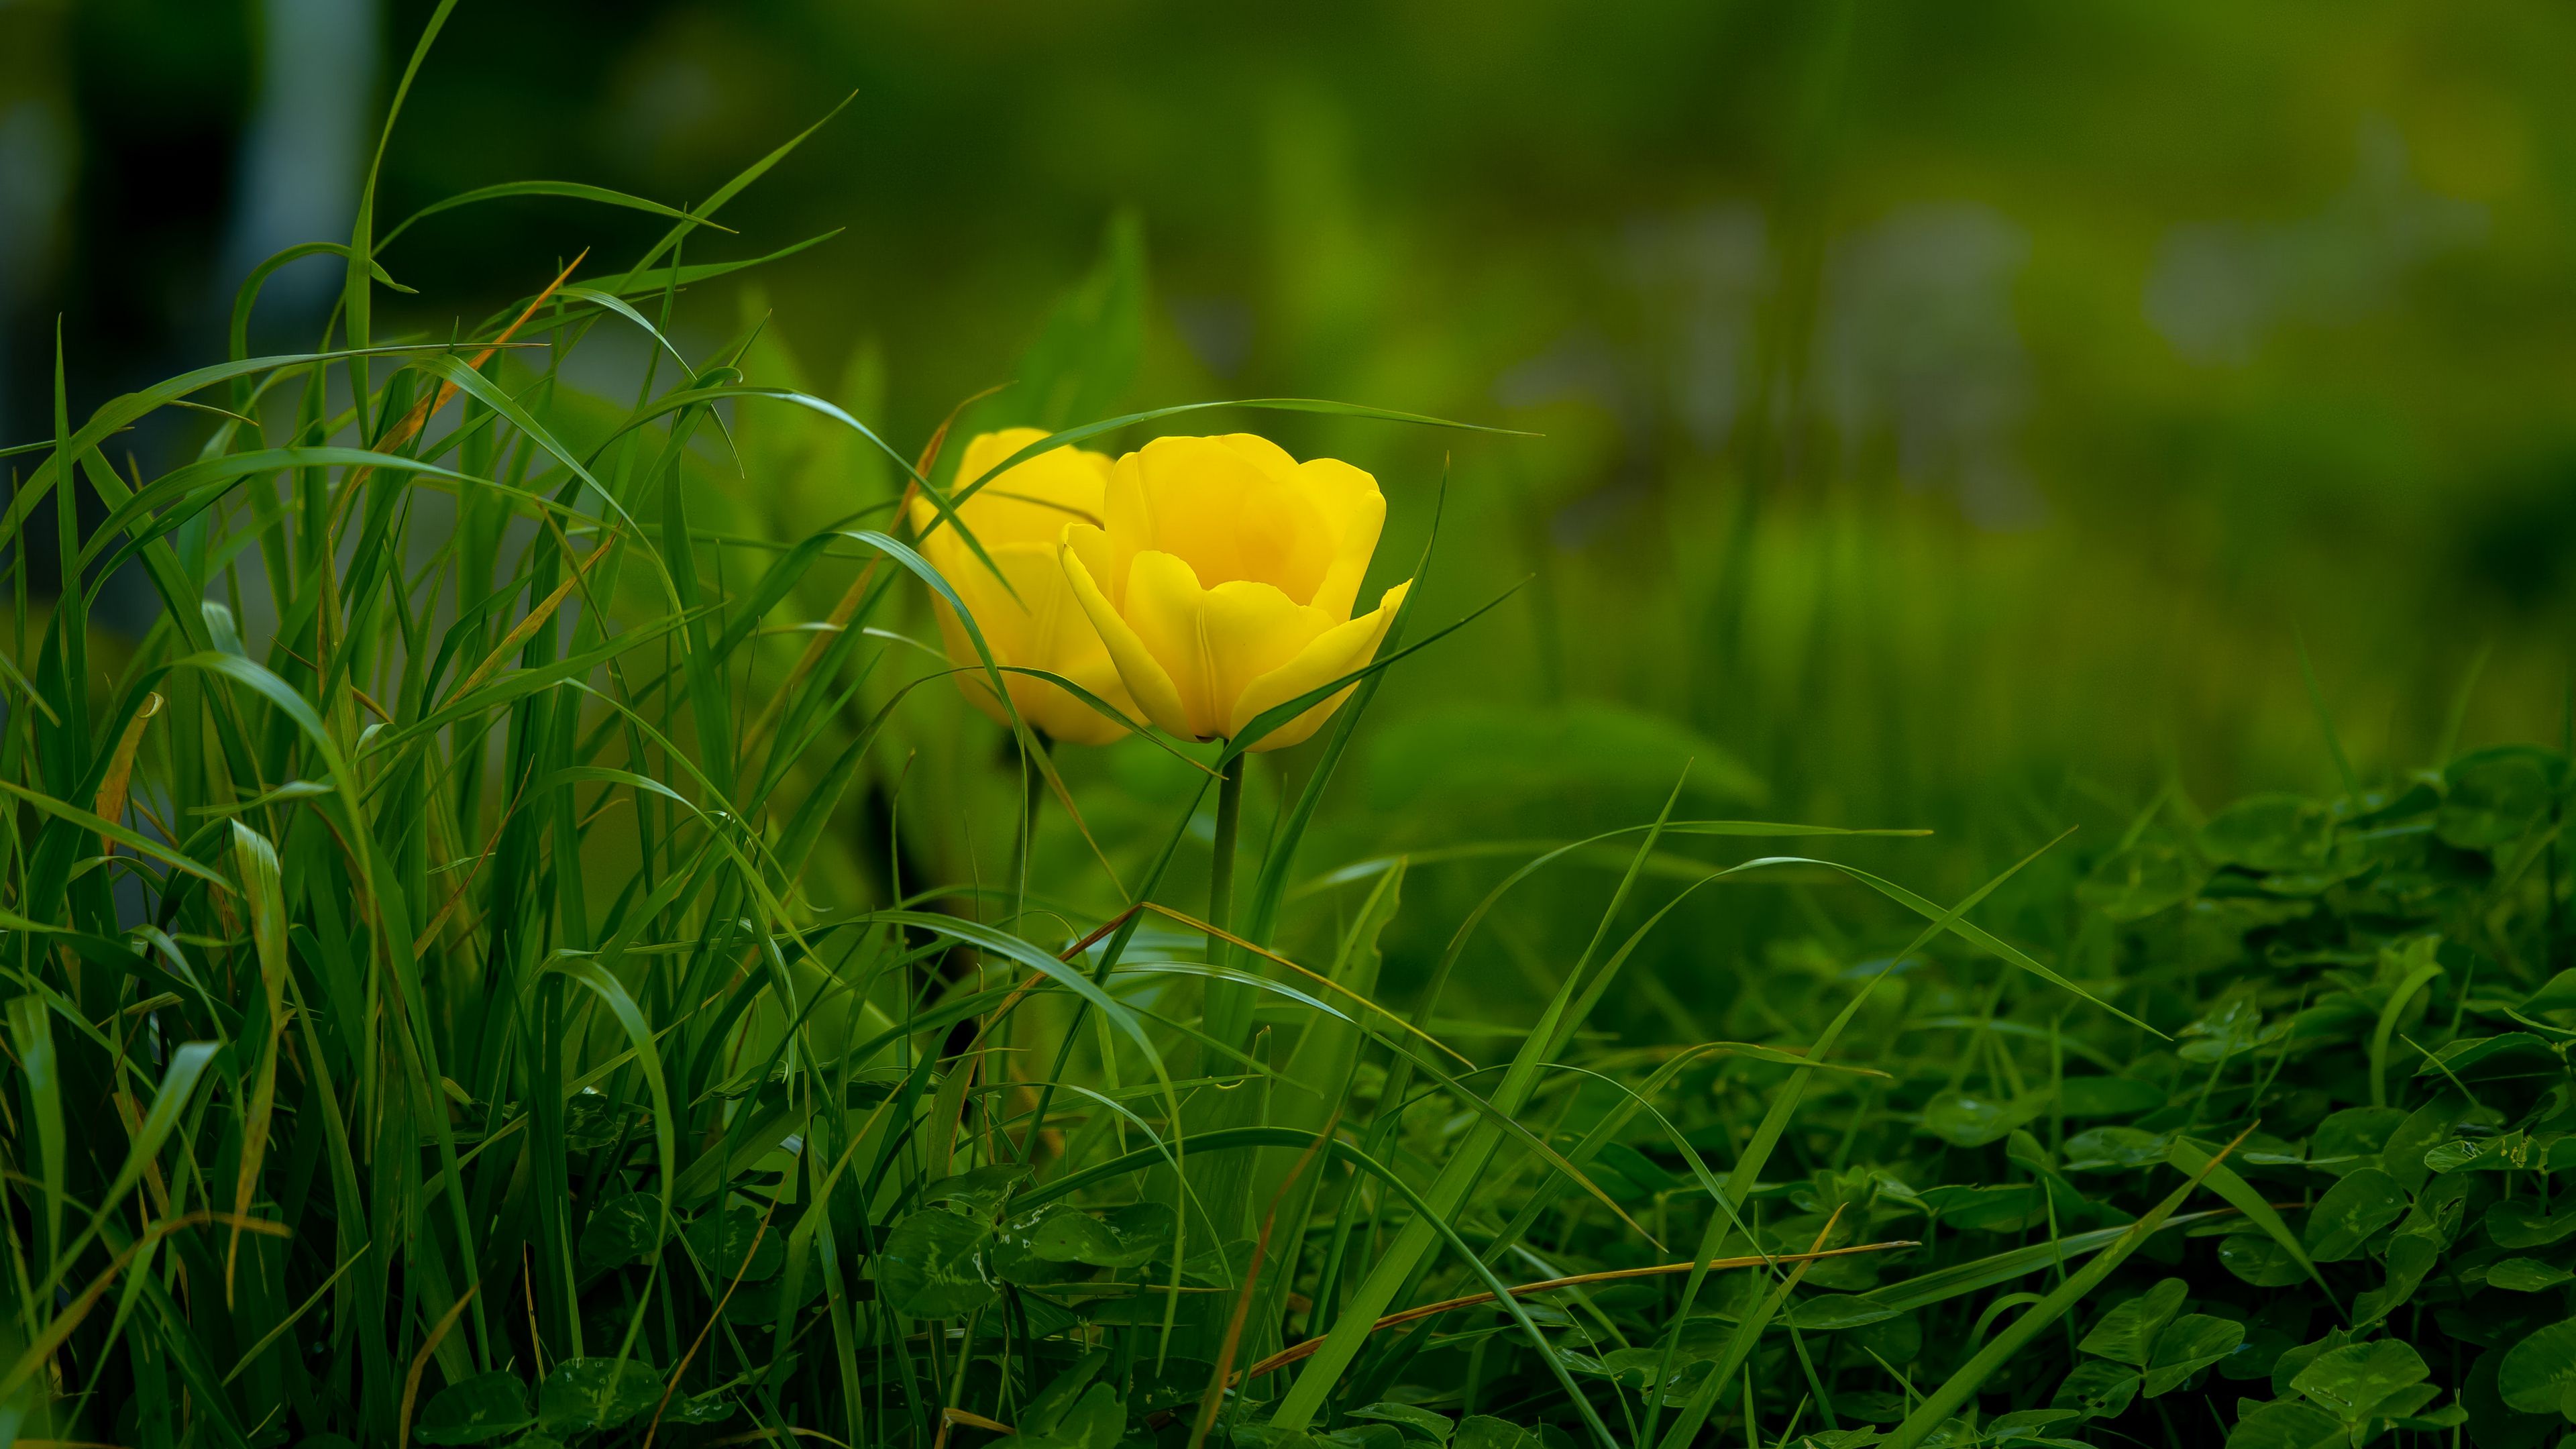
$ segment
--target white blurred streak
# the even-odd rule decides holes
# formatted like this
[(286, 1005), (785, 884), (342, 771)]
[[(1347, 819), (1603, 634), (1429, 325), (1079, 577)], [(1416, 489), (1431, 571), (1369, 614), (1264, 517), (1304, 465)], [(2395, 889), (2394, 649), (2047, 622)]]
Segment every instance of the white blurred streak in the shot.
[[(368, 123), (377, 80), (381, 0), (262, 0), (260, 96), (243, 140), (241, 179), (224, 244), (222, 305), (229, 306), (231, 286), (267, 257), (298, 242), (347, 240), (366, 158)], [(329, 296), (341, 269), (337, 260), (321, 256), (282, 270), (267, 287), (262, 313), (311, 311)]]

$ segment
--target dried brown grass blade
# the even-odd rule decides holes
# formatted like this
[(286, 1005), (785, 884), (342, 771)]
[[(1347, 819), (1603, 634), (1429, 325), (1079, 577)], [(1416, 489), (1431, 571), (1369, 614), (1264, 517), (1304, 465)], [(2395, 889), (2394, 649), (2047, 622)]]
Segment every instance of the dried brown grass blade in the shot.
[(581, 556), (574, 573), (565, 578), (550, 595), (524, 617), (449, 695), (449, 699), (461, 699), (499, 670), (551, 617), (573, 590), (585, 580), (590, 570), (611, 551), (615, 537), (603, 537), (588, 554)]
[[(398, 448), (421, 434), (431, 418), (460, 391), (454, 381), (443, 382), (437, 391), (421, 399), (382, 436), (379, 452)], [(518, 331), (527, 324), (570, 278), (588, 254), (586, 247), (555, 279), (546, 286), (495, 340), (474, 354), (468, 366), (478, 369), (513, 341)], [(345, 510), (374, 469), (363, 468), (353, 471), (334, 506), (330, 532), (336, 537), (345, 520)]]
[[(1514, 1297), (1591, 1284), (1690, 1272), (1699, 1264), (1688, 1261), (1590, 1273), (1513, 1286), (1511, 1292)], [(1770, 1263), (1804, 1263), (1835, 1257), (1874, 1253), (1919, 1246), (1916, 1240), (1898, 1240), (1802, 1253), (1715, 1259), (1706, 1265), (1709, 1272), (1760, 1267)], [(1401, 1311), (1379, 1319), (1370, 1330), (1376, 1332), (1457, 1310), (1497, 1301), (1495, 1293), (1482, 1292)], [(1317, 1336), (1259, 1361), (1243, 1372), (1245, 1382), (1305, 1359), (1320, 1349), (1325, 1340)]]
[[(737, 1271), (686, 1353), (674, 1368), (656, 1407), (642, 1449), (651, 1449), (669, 1402), (685, 1372), (740, 1286), (757, 1250), (770, 1227), (779, 1199), (773, 1198), (763, 1213), (753, 1239), (745, 1249)], [(720, 1200), (716, 1210), (721, 1213), (724, 1207)]]
[(407, 1373), (398, 1419), (398, 1449), (408, 1449), (410, 1431), (420, 1383), (428, 1361), (479, 1290), (479, 1283), (472, 1286), (441, 1316), (415, 1355)]
[[(95, 802), (95, 813), (102, 819), (114, 822), (120, 821), (127, 804), (131, 774), (147, 724), (163, 708), (164, 698), (156, 692), (149, 694), (121, 734)], [(101, 837), (102, 854), (113, 854), (114, 844)]]
[(1191, 1434), (1188, 1449), (1201, 1449), (1215, 1422), (1229, 1384), (1231, 1369), (1254, 1297), (1281, 1206), (1291, 1188), (1338, 1129), (1340, 1113), (1337, 1109), (1282, 1181), (1264, 1217), (1256, 1243)]

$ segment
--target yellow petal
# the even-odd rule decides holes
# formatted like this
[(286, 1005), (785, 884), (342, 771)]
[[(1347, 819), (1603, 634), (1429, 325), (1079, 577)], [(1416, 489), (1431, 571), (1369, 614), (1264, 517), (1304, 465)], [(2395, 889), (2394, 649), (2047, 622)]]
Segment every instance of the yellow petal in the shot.
[(1310, 603), (1332, 562), (1337, 534), (1293, 471), (1281, 472), (1275, 466), (1285, 453), (1248, 451), (1220, 438), (1165, 437), (1116, 462), (1105, 502), (1114, 566), (1129, 564), (1137, 553), (1162, 550), (1183, 560), (1204, 587), (1240, 580), (1272, 584), (1298, 604)]
[[(967, 571), (952, 581), (997, 665), (1047, 670), (1067, 677), (1135, 719), (1138, 712), (1119, 680), (1106, 649), (1075, 596), (1055, 547), (1021, 543), (995, 548), (993, 559), (1018, 596), (1015, 600), (981, 564), (969, 560)], [(1105, 743), (1127, 732), (1050, 681), (1005, 674), (1003, 684), (1022, 719), (1055, 738), (1078, 743)], [(954, 610), (942, 599), (936, 608), (947, 656), (962, 671), (955, 676), (962, 694), (999, 722), (1008, 723), (972, 642)]]
[[(1027, 657), (1013, 662), (1059, 674), (1115, 708), (1129, 719), (1141, 722), (1141, 713), (1124, 685), (1105, 644), (1080, 603), (1070, 579), (1051, 549), (1046, 578), (1022, 586), (1023, 596), (1031, 601)], [(1017, 675), (1009, 680), (1013, 700), (1028, 721), (1059, 741), (1105, 745), (1130, 732), (1052, 682)]]
[(1091, 561), (1092, 571), (1112, 604), (1123, 604), (1128, 568), (1137, 552), (1154, 545), (1152, 537), (1152, 511), (1146, 499), (1141, 451), (1121, 455), (1113, 464), (1106, 491), (1099, 557)]
[[(1105, 488), (1112, 461), (1103, 453), (1058, 446), (987, 480), (960, 508), (961, 515), (988, 547), (998, 542), (1054, 544), (1068, 522), (1098, 524), (1103, 520)], [(990, 447), (994, 462), (1044, 435), (1034, 429), (1015, 429), (987, 436), (1010, 441)], [(970, 477), (968, 468), (960, 468), (960, 478)], [(983, 478), (980, 469), (971, 478)]]
[[(1040, 544), (1052, 549), (1067, 522), (1100, 523), (1111, 461), (1105, 454), (1065, 446), (1034, 457), (985, 482), (986, 475), (1017, 451), (1048, 436), (1042, 429), (1020, 427), (977, 435), (965, 445), (949, 492), (954, 497), (980, 481), (984, 484), (958, 507), (959, 516), (988, 551), (1012, 543)], [(917, 533), (927, 534), (938, 510), (927, 498), (915, 497), (910, 512)], [(951, 530), (943, 529), (929, 536), (936, 547)]]
[(1175, 683), (1192, 736), (1203, 740), (1231, 732), (1236, 700), (1253, 680), (1289, 662), (1335, 622), (1317, 611), (1297, 604), (1272, 585), (1235, 579), (1204, 590), (1186, 562), (1168, 553), (1149, 551), (1136, 556), (1122, 616)]
[(960, 451), (952, 492), (960, 492), (983, 478), (1005, 459), (1025, 447), (1042, 439), (1046, 435), (1043, 430), (1031, 427), (1013, 427), (979, 434), (970, 439)]
[(1385, 515), (1385, 503), (1373, 475), (1336, 459), (1315, 459), (1298, 466), (1298, 481), (1334, 534), (1330, 560), (1311, 602), (1337, 620), (1348, 618), (1379, 540)]
[[(1156, 718), (1166, 729), (1193, 739), (1206, 739), (1222, 732), (1226, 717), (1222, 701), (1215, 695), (1216, 672), (1208, 651), (1204, 620), (1207, 596), (1187, 561), (1171, 553), (1155, 550), (1138, 553), (1130, 567), (1125, 599), (1118, 613), (1143, 648), (1174, 686), (1180, 721), (1178, 726)], [(1128, 672), (1116, 640), (1111, 639), (1112, 656), (1120, 661), (1122, 677)], [(1131, 678), (1131, 687), (1141, 702), (1151, 705)]]
[[(938, 512), (928, 501), (916, 497), (911, 504), (910, 517), (921, 554), (944, 579), (963, 595), (969, 587), (992, 583), (992, 573), (967, 547), (958, 531), (952, 527), (932, 528)], [(969, 600), (969, 610), (976, 608), (975, 602)]]
[(1152, 723), (1176, 734), (1192, 734), (1177, 683), (1102, 590), (1098, 577), (1110, 568), (1110, 539), (1099, 529), (1075, 523), (1064, 530), (1058, 556), (1075, 599), (1094, 629), (1132, 701)]
[[(1301, 496), (1311, 507), (1311, 519), (1320, 523), (1325, 569), (1310, 593), (1299, 593), (1308, 561), (1302, 544), (1295, 564), (1281, 566), (1278, 572), (1294, 576), (1270, 579), (1304, 601), (1331, 614), (1335, 621), (1347, 619), (1381, 533), (1385, 511), (1382, 493), (1372, 474), (1337, 459), (1319, 458), (1301, 464), (1276, 444), (1256, 434), (1228, 434), (1214, 440), (1254, 462), (1276, 486)], [(1248, 565), (1247, 578), (1270, 578), (1257, 563)], [(1300, 510), (1298, 524), (1307, 525), (1306, 510)]]
[[(989, 550), (999, 574), (960, 550), (953, 569), (941, 570), (1000, 663), (1027, 663), (1036, 648), (1031, 629), (1034, 612), (1047, 590), (1062, 588), (1061, 568), (1053, 565), (1052, 550), (1022, 543)], [(970, 649), (960, 664), (978, 664)]]
[(980, 660), (954, 609), (943, 598), (934, 601), (934, 610), (947, 656), (959, 672), (953, 675), (961, 694), (997, 723), (1007, 725), (1009, 721), (991, 687)]
[(1293, 456), (1274, 442), (1257, 434), (1237, 433), (1218, 436), (1209, 440), (1221, 444), (1245, 457), (1275, 479), (1285, 482), (1293, 478), (1298, 466)]
[(1269, 583), (1230, 581), (1206, 590), (1201, 607), (1201, 635), (1210, 682), (1211, 732), (1231, 734), (1243, 717), (1235, 706), (1252, 682), (1291, 662), (1313, 641), (1340, 622), (1319, 610), (1298, 604)]
[[(1262, 712), (1323, 686), (1370, 663), (1411, 585), (1409, 580), (1386, 591), (1376, 611), (1332, 627), (1312, 639), (1293, 658), (1251, 681), (1235, 702), (1228, 733), (1238, 733)], [(1252, 746), (1255, 752), (1283, 748), (1305, 741), (1341, 704), (1351, 691), (1347, 687), (1305, 711)]]
[[(1057, 741), (1085, 745), (1105, 745), (1126, 737), (1130, 728), (1102, 715), (1086, 703), (1054, 684), (1021, 676), (1010, 679), (1013, 701), (1025, 721)], [(1141, 727), (1145, 722), (1113, 669), (1104, 670), (1105, 677), (1088, 677), (1074, 671), (1054, 670), (1083, 687)]]
[[(959, 466), (945, 492), (952, 497), (988, 472), (1012, 452), (1045, 435), (1033, 429), (1015, 428), (977, 435), (961, 449)], [(909, 517), (917, 535), (927, 534), (931, 522), (939, 517), (939, 510), (929, 499), (916, 493), (909, 505)]]

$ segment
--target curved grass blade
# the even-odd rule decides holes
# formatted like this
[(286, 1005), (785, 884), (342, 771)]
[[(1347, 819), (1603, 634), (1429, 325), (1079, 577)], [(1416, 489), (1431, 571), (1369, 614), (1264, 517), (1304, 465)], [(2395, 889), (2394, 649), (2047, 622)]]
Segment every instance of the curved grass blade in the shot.
[(732, 231), (693, 213), (613, 189), (581, 183), (543, 180), (532, 180), (491, 185), (460, 193), (423, 207), (379, 237), (374, 247), (379, 253), (410, 228), (431, 216), (486, 201), (519, 197), (551, 197), (581, 200), (673, 218), (720, 231)]

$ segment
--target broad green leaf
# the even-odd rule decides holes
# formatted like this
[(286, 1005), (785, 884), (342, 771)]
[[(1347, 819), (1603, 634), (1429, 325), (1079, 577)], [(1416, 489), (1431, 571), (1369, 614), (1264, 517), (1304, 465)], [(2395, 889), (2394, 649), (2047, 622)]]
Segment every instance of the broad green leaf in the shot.
[(2509, 1076), (2555, 1074), (2564, 1069), (2564, 1059), (2544, 1041), (2532, 1032), (2514, 1031), (2491, 1036), (2462, 1039), (2448, 1043), (2418, 1065), (2416, 1077), (2474, 1082)]
[(2089, 1359), (2078, 1362), (2056, 1389), (2051, 1406), (2090, 1418), (2110, 1419), (2120, 1417), (2136, 1398), (2142, 1384), (2142, 1373), (2136, 1368), (2101, 1359)]
[(616, 1428), (651, 1410), (662, 1396), (663, 1381), (649, 1364), (631, 1358), (622, 1362), (612, 1357), (588, 1357), (565, 1360), (549, 1371), (539, 1390), (538, 1422), (548, 1433), (558, 1435)]
[(1893, 1365), (1911, 1364), (1921, 1355), (1924, 1343), (1923, 1321), (1920, 1313), (1908, 1312), (1894, 1318), (1859, 1326), (1849, 1331), (1846, 1340), (1853, 1349)]
[(2537, 1142), (2516, 1131), (2500, 1137), (2461, 1139), (2440, 1143), (2424, 1152), (2423, 1163), (2428, 1172), (2437, 1177), (2461, 1171), (2495, 1172), (2545, 1166), (2552, 1143)]
[(700, 1394), (674, 1396), (663, 1413), (663, 1422), (677, 1424), (709, 1424), (722, 1422), (735, 1414), (735, 1403), (723, 1389), (713, 1389)]
[(2228, 1233), (2220, 1242), (2219, 1255), (2222, 1266), (2241, 1280), (2258, 1287), (2278, 1288), (2294, 1286), (2307, 1280), (2307, 1269), (2279, 1243), (2258, 1229)]
[[(2437, 1409), (2418, 1408), (2410, 1412), (2396, 1414), (2389, 1421), (2393, 1427), (2422, 1433), (2450, 1430), (2464, 1425), (2469, 1417), (2465, 1408), (2456, 1402)], [(2422, 1385), (2416, 1391), (2428, 1401), (2440, 1397), (2441, 1389), (2431, 1385)]]
[(1974, 1148), (2002, 1140), (2013, 1130), (2036, 1118), (2048, 1108), (2046, 1094), (2033, 1094), (2009, 1101), (1953, 1090), (1937, 1094), (1924, 1106), (1923, 1128), (1954, 1147)]
[(2157, 1397), (2182, 1386), (2191, 1375), (2224, 1359), (2246, 1339), (2246, 1329), (2240, 1322), (2201, 1314), (2186, 1314), (2167, 1324), (2155, 1339), (2152, 1362), (2145, 1373), (2144, 1392), (2149, 1397)]
[(1099, 1268), (1126, 1269), (1142, 1266), (1167, 1250), (1173, 1240), (1175, 1217), (1170, 1208), (1160, 1203), (1141, 1203), (1110, 1210), (1100, 1217), (1066, 1208), (1052, 1209), (1026, 1238), (1028, 1254), (1044, 1261), (1080, 1263)]
[(2409, 1114), (2399, 1108), (2366, 1106), (2336, 1111), (2319, 1124), (2309, 1142), (2310, 1161), (2322, 1170), (2341, 1176), (2350, 1174), (2365, 1165), (2376, 1166), (2376, 1159)]
[(2358, 1424), (2378, 1412), (2383, 1402), (2421, 1383), (2431, 1372), (2413, 1346), (2400, 1340), (2385, 1339), (2333, 1349), (2319, 1356), (2293, 1377), (2290, 1387), (2347, 1424)]
[(762, 1211), (738, 1202), (720, 1211), (705, 1211), (689, 1224), (683, 1235), (704, 1271), (720, 1285), (738, 1278), (750, 1283), (767, 1279), (778, 1273), (786, 1254), (787, 1230), (775, 1220), (764, 1225)]
[(527, 1388), (515, 1375), (500, 1370), (478, 1375), (442, 1389), (424, 1405), (413, 1427), (413, 1437), (431, 1445), (479, 1445), (526, 1428), (537, 1421), (529, 1411)]
[(1700, 1386), (1723, 1348), (1711, 1344), (1698, 1351), (1688, 1348), (1670, 1353), (1660, 1347), (1619, 1348), (1597, 1358), (1571, 1350), (1560, 1351), (1562, 1360), (1579, 1372), (1610, 1378), (1629, 1391), (1643, 1393), (1653, 1388), (1657, 1374), (1667, 1374), (1663, 1387), (1666, 1392), (1688, 1393)]
[(2520, 1413), (2504, 1403), (2499, 1392), (2499, 1368), (2512, 1346), (2508, 1344), (2484, 1350), (2473, 1362), (2460, 1389), (2458, 1403), (2463, 1412), (2469, 1438), (2482, 1449), (2534, 1449), (2564, 1428), (2565, 1422), (2554, 1403), (2546, 1413)]
[(1498, 1417), (1478, 1414), (1468, 1416), (1459, 1422), (1452, 1444), (1452, 1449), (1542, 1449), (1538, 1434)]
[(2356, 1337), (2353, 1332), (2339, 1326), (2330, 1329), (2320, 1338), (2312, 1342), (2288, 1347), (2277, 1356), (2270, 1377), (2275, 1398), (2292, 1395), (2291, 1383), (2297, 1375), (2322, 1355), (2352, 1343)]
[(1176, 1231), (1171, 1209), (1156, 1201), (1143, 1201), (1096, 1215), (1054, 1203), (1005, 1224), (992, 1250), (992, 1265), (1002, 1279), (1020, 1284), (1052, 1284), (1088, 1276), (1078, 1269), (1139, 1269), (1170, 1250)]
[(2576, 970), (2562, 970), (2554, 975), (2522, 1002), (2519, 1009), (2528, 1015), (2541, 1015), (2549, 1013), (2576, 1010)]
[(2566, 791), (2570, 772), (2567, 758), (2556, 751), (2521, 745), (2501, 745), (2463, 755), (2444, 769), (2444, 798), (2437, 819), (2436, 832), (2449, 844), (2470, 849), (2485, 849), (2507, 844), (2527, 833)]
[(1108, 1383), (1094, 1383), (1061, 1416), (1048, 1432), (1046, 1443), (1066, 1449), (1116, 1449), (1124, 1436), (1127, 1419), (1124, 1404), (1115, 1386)]
[[(747, 1281), (733, 1289), (722, 1310), (726, 1322), (752, 1324), (773, 1324), (815, 1300), (822, 1292), (824, 1287), (819, 1274), (808, 1273), (799, 1277), (793, 1302), (788, 1299), (786, 1280), (774, 1277), (758, 1283)], [(718, 1286), (718, 1293), (726, 1292), (725, 1281)]]
[(2014, 1411), (1997, 1416), (1986, 1424), (1987, 1434), (1998, 1443), (2007, 1443), (2019, 1440), (2038, 1440), (2038, 1436), (2048, 1429), (2079, 1421), (2083, 1415), (2075, 1411), (2051, 1408)]
[(2576, 1408), (2576, 1318), (2546, 1326), (2521, 1339), (2506, 1352), (2497, 1369), (2496, 1387), (2505, 1405), (2525, 1413), (2568, 1413)]
[(2140, 1115), (2163, 1106), (2168, 1098), (2164, 1087), (2129, 1076), (2109, 1075), (2069, 1076), (2058, 1088), (2058, 1109), (2069, 1118)]
[(2046, 1220), (2049, 1209), (2045, 1193), (2034, 1183), (2012, 1183), (1981, 1187), (1950, 1185), (1925, 1190), (1920, 1196), (1923, 1203), (1943, 1224), (1962, 1229), (1991, 1232), (2016, 1232)]
[(1159, 1363), (1139, 1360), (1133, 1379), (1134, 1411), (1139, 1414), (1149, 1414), (1183, 1404), (1195, 1405), (1204, 1394), (1214, 1372), (1214, 1363), (1177, 1350)]
[(644, 1261), (660, 1247), (663, 1237), (660, 1199), (652, 1193), (631, 1193), (612, 1199), (598, 1208), (583, 1227), (579, 1245), (582, 1264), (593, 1271), (619, 1267)]
[(2158, 1334), (2180, 1307), (2189, 1290), (2183, 1279), (2166, 1277), (2143, 1294), (2123, 1300), (2112, 1307), (2078, 1345), (2080, 1351), (2139, 1368), (2148, 1366)]
[[(1899, 1395), (1876, 1390), (1862, 1390), (1846, 1395), (1837, 1395), (1837, 1402), (1844, 1417), (1857, 1420), (1866, 1425), (1893, 1423), (1904, 1418), (1907, 1400)], [(1846, 1445), (1873, 1444), (1883, 1441), (1885, 1434), (1872, 1428), (1842, 1432), (1846, 1436), (1836, 1442)]]
[(2325, 860), (2331, 820), (2324, 808), (2309, 800), (2285, 794), (2261, 794), (2240, 801), (2215, 814), (2200, 831), (2200, 848), (2212, 860), (2259, 872), (2294, 871), (2310, 868)]
[(2526, 1257), (2515, 1257), (2493, 1264), (2486, 1271), (2486, 1282), (2490, 1287), (2515, 1292), (2539, 1292), (2560, 1286), (2576, 1278), (2567, 1268)]
[(990, 1225), (937, 1207), (913, 1212), (894, 1227), (875, 1261), (874, 1271), (881, 1295), (897, 1311), (916, 1318), (947, 1318), (971, 1312), (993, 1301), (998, 1291), (985, 1275), (980, 1253), (994, 1238)]
[(2387, 1274), (2382, 1287), (2360, 1294), (2353, 1303), (2353, 1322), (2360, 1327), (2378, 1323), (2411, 1299), (2418, 1286), (2438, 1262), (2441, 1252), (2441, 1241), (2430, 1233), (2401, 1230), (2390, 1239), (2384, 1260)]
[(1053, 1434), (1057, 1426), (1079, 1403), (1095, 1377), (1111, 1367), (1109, 1352), (1096, 1349), (1084, 1354), (1027, 1401), (1015, 1421), (1021, 1436), (1044, 1436)]
[(1450, 1440), (1456, 1423), (1452, 1418), (1410, 1404), (1376, 1403), (1343, 1411), (1345, 1419), (1392, 1424), (1408, 1438), (1436, 1445), (1446, 1445)]
[(2454, 1090), (2439, 1093), (2405, 1118), (2390, 1134), (2381, 1153), (2381, 1166), (2408, 1192), (2420, 1191), (2431, 1172), (2424, 1162), (2425, 1153), (2442, 1142), (2454, 1138), (2460, 1125), (2477, 1119), (2476, 1108), (2462, 1100)]
[(2249, 994), (2237, 993), (2225, 997), (2218, 1005), (2184, 1027), (2177, 1035), (2182, 1041), (2176, 1052), (2183, 1060), (2197, 1064), (2216, 1064), (2286, 1035), (2291, 1023), (2285, 1018), (2267, 1030), (2263, 1027), (2261, 1013)]
[(2576, 1205), (2551, 1214), (2536, 1210), (2528, 1200), (2510, 1200), (2494, 1203), (2484, 1217), (2484, 1228), (2496, 1245), (2509, 1249), (2523, 1249), (2550, 1246), (2576, 1232)]
[(2312, 1260), (2335, 1263), (2355, 1256), (2367, 1240), (2405, 1215), (2410, 1201), (2392, 1177), (2377, 1168), (2363, 1168), (2346, 1175), (2325, 1193), (2311, 1213), (2303, 1236)]
[(1013, 1188), (1032, 1176), (1027, 1166), (1008, 1164), (992, 1164), (942, 1179), (927, 1186), (921, 1196), (921, 1203), (957, 1202), (976, 1210), (988, 1210), (1000, 1204)]
[(2087, 1129), (2066, 1139), (2061, 1167), (2066, 1171), (2126, 1170), (2146, 1167), (2165, 1161), (2173, 1139), (2171, 1133), (2155, 1133), (2128, 1126), (2109, 1126)]
[(2321, 1449), (2346, 1443), (2347, 1430), (2343, 1422), (2303, 1401), (2290, 1400), (2265, 1404), (2242, 1416), (2226, 1437), (2224, 1449)]
[(1876, 1301), (1867, 1295), (1828, 1293), (1800, 1300), (1791, 1307), (1786, 1319), (1804, 1331), (1841, 1331), (1886, 1321), (1897, 1316), (1901, 1310)]

